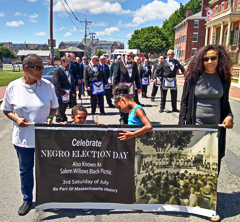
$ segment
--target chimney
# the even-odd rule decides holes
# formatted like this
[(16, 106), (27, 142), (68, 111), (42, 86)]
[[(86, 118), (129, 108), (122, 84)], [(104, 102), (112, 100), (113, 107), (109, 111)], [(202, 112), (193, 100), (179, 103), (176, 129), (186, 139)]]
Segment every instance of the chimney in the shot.
[(201, 14), (202, 18), (203, 16), (207, 16), (206, 9), (205, 10), (204, 6), (208, 7), (208, 2), (210, 1), (206, 0), (202, 0)]
[[(192, 15), (192, 10), (187, 10), (186, 14), (186, 18)], [(203, 1), (204, 1), (205, 0), (203, 0)]]

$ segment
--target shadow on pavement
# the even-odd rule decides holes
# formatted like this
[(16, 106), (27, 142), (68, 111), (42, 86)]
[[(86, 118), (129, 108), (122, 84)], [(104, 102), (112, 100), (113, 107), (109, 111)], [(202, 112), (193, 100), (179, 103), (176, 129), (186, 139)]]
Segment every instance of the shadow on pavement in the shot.
[(217, 213), (220, 217), (221, 219), (233, 217), (239, 215), (240, 215), (240, 192), (228, 193), (224, 193), (218, 192), (217, 197)]

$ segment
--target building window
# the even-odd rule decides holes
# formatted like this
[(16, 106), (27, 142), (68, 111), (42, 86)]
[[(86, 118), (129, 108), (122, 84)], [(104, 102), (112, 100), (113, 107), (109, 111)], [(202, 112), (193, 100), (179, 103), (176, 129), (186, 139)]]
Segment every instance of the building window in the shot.
[(190, 56), (195, 56), (197, 52), (197, 48), (192, 48), (192, 55)]
[(218, 13), (218, 5), (216, 5), (215, 8), (215, 13)]
[(239, 32), (238, 28), (237, 26), (234, 32), (234, 36), (233, 45), (236, 45), (237, 44)]
[(184, 42), (185, 44), (185, 41), (186, 35), (184, 35), (183, 43)]
[(185, 50), (183, 48), (182, 53), (182, 57), (184, 57), (184, 52)]
[(182, 43), (184, 43), (184, 36), (182, 36)]
[(193, 42), (198, 42), (198, 33), (193, 33)]
[(234, 0), (231, 0), (231, 7), (234, 7)]
[(199, 26), (199, 20), (194, 20), (194, 28), (198, 28)]
[(222, 2), (221, 5), (221, 11), (225, 10), (224, 9), (224, 3), (226, 2)]

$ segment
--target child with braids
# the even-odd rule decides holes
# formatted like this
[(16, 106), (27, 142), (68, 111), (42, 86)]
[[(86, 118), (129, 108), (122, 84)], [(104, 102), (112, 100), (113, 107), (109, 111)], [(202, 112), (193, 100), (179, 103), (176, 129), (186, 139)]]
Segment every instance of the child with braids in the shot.
[(120, 111), (125, 113), (129, 113), (128, 118), (128, 125), (143, 125), (143, 127), (138, 130), (133, 132), (131, 131), (123, 131), (118, 138), (121, 140), (125, 141), (129, 139), (137, 136), (142, 135), (152, 130), (152, 125), (148, 118), (147, 117), (145, 112), (142, 106), (134, 102), (129, 95), (129, 87), (125, 84), (120, 84), (122, 85), (118, 85), (113, 89), (114, 101), (115, 107), (119, 109)]

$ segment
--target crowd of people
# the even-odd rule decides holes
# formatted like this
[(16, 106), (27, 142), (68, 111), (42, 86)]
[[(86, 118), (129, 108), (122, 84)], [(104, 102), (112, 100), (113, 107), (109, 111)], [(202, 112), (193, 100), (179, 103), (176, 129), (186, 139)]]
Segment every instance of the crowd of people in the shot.
[[(99, 57), (95, 55), (88, 63), (86, 57), (75, 59), (74, 53), (66, 53), (60, 60), (62, 64), (53, 71), (53, 84), (46, 80), (42, 79), (43, 67), (42, 59), (36, 55), (29, 55), (23, 60), (24, 77), (11, 82), (7, 88), (1, 108), (6, 116), (13, 121), (13, 137), (12, 141), (18, 155), (21, 181), (21, 187), (23, 195), (23, 203), (17, 213), (22, 216), (29, 212), (32, 202), (34, 154), (35, 143), (34, 128), (30, 123), (46, 123), (51, 124), (56, 113), (56, 121), (62, 123), (67, 121), (66, 111), (67, 107), (73, 108), (72, 117), (75, 124), (82, 124), (86, 122), (87, 113), (84, 107), (77, 105), (77, 96), (80, 100), (87, 93), (90, 97), (92, 115), (96, 115), (97, 105), (100, 109), (100, 115), (106, 115), (104, 107), (104, 95), (110, 108), (114, 106), (120, 110), (120, 124), (137, 125), (144, 126), (135, 132), (125, 131), (119, 134), (119, 139), (124, 141), (136, 136), (144, 134), (152, 130), (152, 125), (138, 98), (139, 93), (145, 99), (150, 81), (153, 85), (151, 98), (153, 102), (159, 87), (161, 94), (160, 113), (164, 112), (168, 88), (171, 93), (172, 112), (179, 112), (177, 108), (177, 87), (176, 76), (180, 69), (185, 77), (185, 81), (181, 103), (179, 121), (180, 125), (224, 124), (219, 137), (219, 166), (225, 151), (225, 128), (233, 128), (233, 116), (228, 99), (231, 77), (231, 59), (222, 45), (208, 45), (199, 50), (188, 66), (187, 70), (175, 59), (173, 50), (168, 50), (166, 59), (161, 56), (158, 64), (154, 64), (153, 72), (146, 58), (141, 65), (139, 57), (133, 58), (133, 51), (128, 51), (124, 58), (119, 57), (114, 61), (110, 61), (103, 56)], [(171, 189), (165, 203), (179, 202), (176, 196), (176, 190)], [(195, 192), (201, 192), (200, 188), (189, 187), (186, 188), (192, 200)], [(153, 195), (150, 202), (160, 202), (158, 196), (160, 191), (152, 190), (150, 194)], [(169, 189), (169, 182), (162, 186), (154, 181), (161, 189)], [(142, 188), (142, 197), (147, 187)]]

